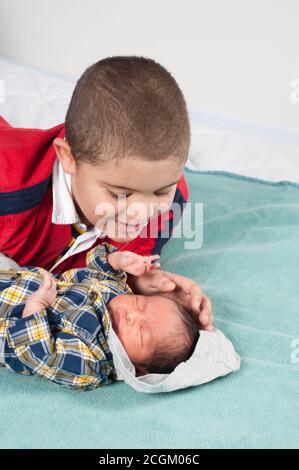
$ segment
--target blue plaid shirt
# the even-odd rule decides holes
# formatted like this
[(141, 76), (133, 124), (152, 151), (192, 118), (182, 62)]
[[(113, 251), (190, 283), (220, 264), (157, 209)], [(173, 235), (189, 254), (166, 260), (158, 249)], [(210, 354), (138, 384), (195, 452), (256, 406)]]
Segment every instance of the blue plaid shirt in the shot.
[(123, 271), (114, 269), (107, 263), (107, 254), (117, 250), (113, 245), (105, 242), (87, 252), (87, 268), (72, 269), (59, 274), (52, 274), (57, 282), (57, 297), (52, 305), (25, 318), (21, 318), (27, 297), (43, 283), (42, 268), (27, 266), (20, 269), (0, 270), (0, 365), (5, 366), (18, 373), (26, 375), (39, 375), (63, 386), (81, 390), (90, 390), (99, 386), (112, 383), (117, 378), (112, 355), (107, 342), (111, 321), (106, 305), (114, 297), (120, 294), (134, 294), (127, 283), (127, 274)]

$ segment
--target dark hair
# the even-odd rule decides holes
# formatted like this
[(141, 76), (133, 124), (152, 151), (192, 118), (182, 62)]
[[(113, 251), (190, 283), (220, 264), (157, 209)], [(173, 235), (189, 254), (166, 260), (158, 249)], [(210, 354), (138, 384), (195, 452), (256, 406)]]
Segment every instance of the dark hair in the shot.
[(186, 104), (183, 94), (173, 76), (160, 64), (149, 58), (134, 56), (113, 56), (101, 60), (88, 67), (79, 79), (74, 90), (65, 119), (65, 137), (77, 163), (86, 162), (93, 164), (103, 164), (114, 159), (120, 159), (124, 157), (139, 157), (149, 160), (161, 160), (171, 157), (183, 162), (187, 159), (190, 145), (190, 126)]
[(164, 341), (158, 347), (152, 356), (150, 364), (145, 365), (147, 373), (163, 373), (161, 374), (171, 373), (180, 363), (188, 360), (193, 353), (199, 337), (200, 336), (199, 329), (195, 314), (191, 311), (185, 308), (175, 301), (178, 307), (181, 321), (181, 325), (174, 331), (170, 331)]

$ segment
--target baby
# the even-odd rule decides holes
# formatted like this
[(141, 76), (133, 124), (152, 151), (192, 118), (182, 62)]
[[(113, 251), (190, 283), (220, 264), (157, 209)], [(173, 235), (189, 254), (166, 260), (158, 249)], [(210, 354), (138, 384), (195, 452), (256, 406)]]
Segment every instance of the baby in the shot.
[(113, 354), (108, 345), (109, 328), (112, 327), (123, 345), (136, 371), (136, 376), (152, 373), (169, 373), (180, 363), (187, 360), (192, 354), (199, 336), (199, 325), (195, 316), (167, 294), (147, 296), (134, 295), (127, 282), (127, 272), (137, 277), (150, 270), (159, 268), (159, 263), (152, 264), (160, 255), (144, 256), (128, 251), (119, 251), (111, 244), (105, 242), (89, 251), (87, 255), (87, 267), (68, 270), (61, 274), (54, 274), (55, 278), (40, 268), (27, 266), (19, 269), (0, 270), (0, 364), (22, 374), (42, 376), (64, 386), (82, 390), (89, 390), (102, 385), (111, 383), (117, 378), (113, 360)]

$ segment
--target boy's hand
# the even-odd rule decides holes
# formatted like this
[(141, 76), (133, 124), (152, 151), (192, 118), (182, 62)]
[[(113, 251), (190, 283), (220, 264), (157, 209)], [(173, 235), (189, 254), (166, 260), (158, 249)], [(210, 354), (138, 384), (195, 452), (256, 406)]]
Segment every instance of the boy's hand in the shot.
[(168, 297), (177, 301), (186, 308), (192, 310), (197, 316), (200, 329), (211, 331), (213, 330), (213, 324), (212, 305), (211, 301), (202, 291), (199, 285), (193, 280), (183, 276), (165, 271), (159, 270), (154, 270), (148, 272), (141, 276), (136, 278), (129, 278), (131, 282), (134, 293), (146, 295), (151, 295), (160, 293), (167, 294)]
[(160, 267), (160, 264), (158, 263), (151, 264), (151, 262), (159, 258), (159, 255), (146, 256), (142, 256), (137, 254), (130, 251), (116, 251), (107, 255), (108, 262), (113, 269), (118, 270), (122, 270), (135, 276), (140, 276), (149, 271)]
[(22, 314), (22, 318), (29, 316), (35, 312), (40, 311), (53, 303), (57, 295), (56, 282), (52, 275), (47, 271), (43, 271), (44, 283), (40, 286), (38, 290), (33, 293), (27, 298), (24, 309)]

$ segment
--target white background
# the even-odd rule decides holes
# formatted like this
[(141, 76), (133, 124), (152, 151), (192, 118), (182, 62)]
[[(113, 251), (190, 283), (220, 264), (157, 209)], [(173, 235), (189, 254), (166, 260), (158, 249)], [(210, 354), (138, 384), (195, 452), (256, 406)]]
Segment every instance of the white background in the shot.
[(184, 92), (188, 105), (200, 109), (295, 129), (299, 129), (299, 102), (291, 103), (292, 81), (299, 78), (299, 0), (289, 0), (107, 0), (0, 0), (0, 54), (70, 76), (79, 76), (88, 65), (104, 57), (114, 55), (141, 55), (152, 58), (164, 65), (174, 76)]

